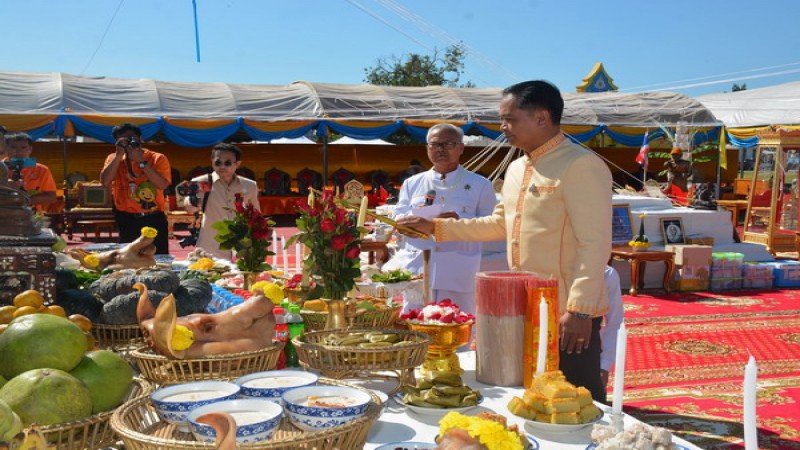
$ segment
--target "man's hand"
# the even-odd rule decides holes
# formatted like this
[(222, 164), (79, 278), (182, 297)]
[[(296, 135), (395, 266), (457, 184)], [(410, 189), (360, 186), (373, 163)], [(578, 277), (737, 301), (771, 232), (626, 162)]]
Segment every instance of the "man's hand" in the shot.
[[(430, 220), (414, 216), (410, 216), (399, 219), (397, 222), (398, 225), (411, 228), (426, 235), (431, 235), (434, 231), (434, 223)], [(419, 236), (401, 229), (397, 231), (406, 236), (418, 238)]]
[(592, 318), (582, 319), (566, 311), (560, 318), (560, 349), (570, 354), (574, 352), (580, 354), (583, 350), (588, 348), (590, 343), (592, 327)]
[(454, 211), (446, 211), (441, 213), (436, 217), (439, 218), (445, 219), (448, 218), (459, 219), (459, 215)]
[(115, 142), (116, 148), (116, 155), (118, 158), (124, 155), (126, 152), (127, 147), (128, 143), (128, 139), (126, 138), (120, 138)]

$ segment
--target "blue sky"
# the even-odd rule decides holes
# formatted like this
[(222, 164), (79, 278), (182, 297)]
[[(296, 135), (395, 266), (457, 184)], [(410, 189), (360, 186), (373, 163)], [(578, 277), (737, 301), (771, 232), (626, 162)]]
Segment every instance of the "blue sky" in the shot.
[(283, 85), (298, 80), (352, 84), (364, 83), (364, 69), (375, 64), (377, 59), (414, 53), (430, 54), (460, 40), (467, 46), (466, 73), (461, 77), (481, 87), (502, 87), (528, 79), (547, 79), (571, 93), (596, 62), (602, 62), (622, 91), (671, 90), (693, 96), (730, 90), (733, 82), (754, 88), (800, 80), (800, 16), (797, 0), (695, 0), (651, 1), (609, 0), (602, 2), (551, 0), (196, 0), (199, 19), (201, 62), (196, 61), (192, 0), (123, 0), (54, 0), (1, 0), (3, 61), (0, 70), (71, 73), (81, 75), (185, 81)]

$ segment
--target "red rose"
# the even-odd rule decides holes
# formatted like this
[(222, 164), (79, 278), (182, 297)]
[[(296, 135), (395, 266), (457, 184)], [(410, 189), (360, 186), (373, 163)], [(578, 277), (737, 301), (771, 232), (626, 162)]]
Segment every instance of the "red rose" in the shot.
[(336, 224), (330, 219), (324, 219), (320, 224), (320, 230), (324, 233), (331, 233), (335, 231), (336, 229)]
[(335, 213), (335, 221), (337, 225), (344, 225), (347, 218), (347, 213), (348, 212), (343, 209), (337, 209)]
[(253, 229), (252, 236), (255, 239), (259, 240), (266, 239), (270, 237), (270, 230), (268, 229)]
[(360, 253), (360, 248), (357, 246), (353, 246), (348, 249), (346, 253), (346, 257), (352, 259), (359, 257)]
[(338, 251), (344, 249), (347, 244), (347, 241), (344, 235), (335, 235), (331, 240), (331, 246), (333, 250)]

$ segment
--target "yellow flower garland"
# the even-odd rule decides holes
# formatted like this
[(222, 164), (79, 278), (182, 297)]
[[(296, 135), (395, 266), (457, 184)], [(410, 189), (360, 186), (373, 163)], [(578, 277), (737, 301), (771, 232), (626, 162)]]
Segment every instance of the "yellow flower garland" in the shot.
[(155, 228), (149, 227), (143, 227), (141, 230), (141, 235), (145, 237), (150, 239), (155, 238), (158, 234), (157, 230)]
[(268, 298), (272, 303), (277, 305), (281, 303), (285, 297), (282, 287), (274, 283), (266, 281), (260, 281), (253, 284), (250, 289), (250, 293), (255, 293), (256, 290), (261, 290), (266, 298)]
[(95, 253), (92, 253), (86, 256), (85, 256), (83, 261), (86, 266), (91, 269), (97, 269), (100, 263), (99, 259)]
[(519, 434), (509, 430), (501, 424), (494, 421), (473, 416), (468, 416), (455, 412), (450, 412), (441, 419), (440, 424), (440, 436), (444, 435), (448, 430), (455, 428), (460, 428), (466, 430), (470, 436), (477, 439), (489, 450), (523, 450), (524, 448)]

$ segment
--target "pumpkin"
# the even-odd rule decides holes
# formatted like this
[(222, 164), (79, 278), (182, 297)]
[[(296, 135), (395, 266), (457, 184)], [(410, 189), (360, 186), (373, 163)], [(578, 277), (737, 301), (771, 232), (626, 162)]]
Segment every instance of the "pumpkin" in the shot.
[(212, 290), (211, 286), (207, 281), (196, 279), (188, 279), (181, 281), (180, 285), (173, 293), (176, 301), (177, 313), (178, 316), (186, 316), (195, 313), (203, 312), (212, 298)]
[[(138, 282), (142, 283), (150, 290), (172, 293), (176, 290), (180, 283), (179, 277), (173, 272), (169, 270), (160, 270), (154, 269), (137, 272), (133, 270), (123, 270), (114, 272), (104, 276), (91, 284), (89, 291), (96, 297), (106, 304), (119, 295), (126, 294), (134, 292), (133, 285)], [(134, 319), (131, 323), (136, 323), (134, 314)]]
[(82, 314), (94, 322), (97, 320), (101, 313), (104, 304), (85, 289), (65, 289), (58, 291), (56, 295), (55, 304), (61, 306), (65, 311), (67, 316), (74, 314)]
[[(139, 291), (135, 291), (118, 295), (103, 305), (102, 311), (98, 319), (98, 323), (102, 323), (114, 325), (129, 325), (137, 323), (137, 317), (136, 310), (140, 295)], [(162, 291), (153, 290), (149, 290), (148, 294), (151, 302), (156, 308), (162, 299), (170, 294)]]

